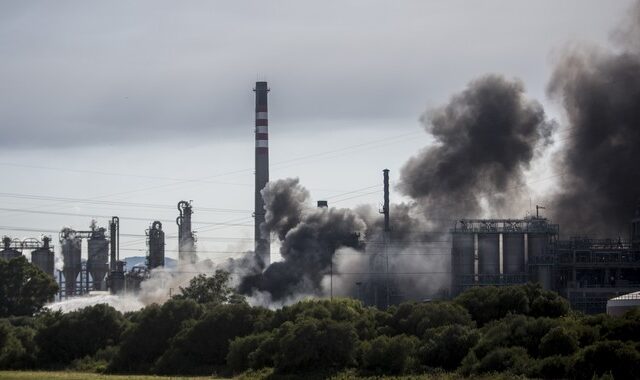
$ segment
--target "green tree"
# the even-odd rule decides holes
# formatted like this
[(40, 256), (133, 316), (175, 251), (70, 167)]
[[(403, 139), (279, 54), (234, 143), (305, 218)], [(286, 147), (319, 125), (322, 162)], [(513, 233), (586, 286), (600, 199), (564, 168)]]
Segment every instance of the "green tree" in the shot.
[(39, 362), (44, 365), (51, 366), (59, 366), (67, 364), (74, 360), (95, 354), (99, 349), (118, 344), (125, 325), (123, 315), (112, 307), (105, 304), (99, 304), (65, 314), (59, 312), (46, 314), (40, 317), (43, 326), (39, 330), (35, 338), (39, 348)]
[(402, 374), (406, 373), (415, 368), (417, 361), (416, 356), (419, 345), (419, 341), (416, 337), (402, 334), (392, 337), (384, 336), (380, 336), (368, 342), (363, 342), (361, 348), (362, 366), (367, 369), (379, 373)]
[(574, 332), (561, 326), (553, 328), (542, 337), (539, 347), (540, 353), (544, 357), (556, 355), (566, 356), (571, 355), (578, 349), (578, 338)]
[(227, 366), (235, 372), (240, 372), (249, 368), (258, 369), (270, 364), (272, 365), (272, 352), (266, 360), (261, 360), (263, 351), (259, 349), (265, 342), (274, 340), (274, 335), (269, 332), (263, 332), (258, 334), (254, 334), (242, 337), (237, 337), (230, 342), (227, 357)]
[(458, 367), (471, 348), (475, 346), (479, 339), (480, 335), (477, 330), (466, 326), (454, 324), (454, 325), (444, 326), (428, 331), (423, 345), (420, 350), (420, 354), (423, 364), (432, 367), (440, 367), (447, 370), (453, 370)]
[(244, 297), (236, 293), (233, 288), (229, 285), (230, 277), (230, 273), (223, 270), (216, 270), (214, 275), (210, 276), (203, 274), (193, 277), (190, 281), (188, 286), (184, 288), (180, 287), (181, 293), (173, 297), (177, 299), (190, 299), (200, 304), (215, 304), (213, 305), (228, 303), (246, 303)]
[(388, 322), (389, 326), (393, 328), (398, 334), (407, 334), (422, 338), (425, 332), (429, 329), (447, 325), (456, 324), (473, 327), (475, 324), (472, 320), (468, 311), (460, 305), (450, 302), (431, 302), (427, 303), (407, 302), (398, 306), (392, 314)]
[(212, 373), (215, 367), (223, 366), (226, 362), (230, 342), (235, 338), (245, 336), (255, 332), (260, 332), (270, 318), (273, 312), (267, 309), (249, 306), (244, 304), (237, 305), (219, 305), (210, 309), (197, 321), (182, 330), (172, 339), (169, 347), (158, 360), (154, 368), (154, 372), (165, 374), (203, 374)]
[(588, 379), (594, 376), (601, 376), (610, 372), (615, 379), (640, 379), (640, 354), (634, 346), (630, 344), (618, 341), (602, 341), (596, 343), (581, 350), (577, 353), (573, 365), (574, 377), (582, 379)]
[(30, 264), (24, 256), (21, 256), (7, 261), (0, 258), (0, 317), (28, 315), (32, 315), (39, 311), (47, 302), (51, 300), (58, 290), (58, 286), (52, 277), (46, 274), (34, 265)]
[(277, 334), (278, 348), (275, 358), (275, 368), (281, 372), (293, 372), (317, 369), (340, 369), (355, 364), (355, 358), (357, 343), (357, 334), (354, 327), (349, 322), (337, 322), (330, 319), (319, 320), (311, 318), (298, 319), (295, 323), (286, 322), (281, 326)]
[(183, 328), (193, 324), (203, 314), (203, 307), (192, 300), (170, 300), (161, 306), (154, 304), (146, 307), (140, 311), (131, 315), (131, 325), (127, 327), (123, 334), (118, 352), (113, 360), (106, 370), (114, 372), (148, 373), (158, 358), (166, 351), (170, 344), (170, 340)]

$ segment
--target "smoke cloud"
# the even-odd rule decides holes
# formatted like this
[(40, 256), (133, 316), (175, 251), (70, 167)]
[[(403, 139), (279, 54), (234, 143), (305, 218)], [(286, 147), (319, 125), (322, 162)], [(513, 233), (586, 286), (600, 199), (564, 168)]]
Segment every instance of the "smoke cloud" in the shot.
[(471, 82), (464, 91), (453, 96), (447, 105), (433, 110), (425, 114), (422, 119), (427, 131), (435, 138), (437, 144), (424, 150), (409, 160), (402, 169), (400, 188), (405, 194), (415, 198), (431, 220), (437, 224), (445, 223), (453, 218), (483, 216), (483, 201), (490, 207), (492, 216), (511, 210), (518, 200), (518, 189), (524, 186), (524, 173), (540, 150), (550, 143), (555, 124), (548, 120), (542, 107), (537, 101), (529, 99), (525, 96), (523, 83), (516, 80), (509, 80), (497, 75), (487, 75)]
[(324, 275), (330, 271), (335, 251), (341, 247), (359, 248), (359, 236), (363, 236), (366, 229), (364, 221), (355, 213), (349, 209), (323, 208), (314, 208), (309, 205), (309, 192), (300, 185), (297, 179), (285, 179), (268, 183), (262, 193), (265, 200), (266, 213), (263, 228), (264, 232), (277, 236), (280, 243), (280, 251), (283, 261), (272, 263), (264, 272), (244, 277), (240, 285), (240, 291), (247, 294), (258, 293), (268, 293), (272, 300), (279, 300), (301, 294), (318, 295), (322, 293), (322, 280)]
[(628, 223), (640, 198), (640, 171), (637, 166), (640, 161), (640, 42), (640, 2), (633, 8), (627, 23), (613, 35), (621, 45), (621, 51), (617, 52), (598, 50), (591, 48), (575, 48), (566, 52), (556, 67), (548, 87), (550, 95), (561, 101), (565, 109), (569, 123), (568, 131), (569, 135), (564, 148), (557, 156), (558, 170), (562, 175), (560, 190), (553, 198), (550, 211), (555, 222), (559, 222), (565, 234), (598, 235), (602, 237), (626, 236), (628, 232)]

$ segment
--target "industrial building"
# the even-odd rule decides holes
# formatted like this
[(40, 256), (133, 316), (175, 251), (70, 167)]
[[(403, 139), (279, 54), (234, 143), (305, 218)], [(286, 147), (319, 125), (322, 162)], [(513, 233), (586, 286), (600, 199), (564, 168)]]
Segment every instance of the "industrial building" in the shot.
[(608, 300), (619, 295), (629, 293), (640, 289), (640, 209), (631, 223), (630, 240), (614, 239), (592, 239), (585, 237), (572, 237), (567, 240), (559, 240), (559, 226), (537, 216), (518, 220), (506, 219), (466, 219), (457, 221), (451, 232), (452, 239), (451, 258), (451, 271), (452, 275), (451, 294), (455, 296), (467, 288), (474, 286), (522, 284), (528, 282), (539, 282), (543, 288), (557, 292), (569, 300), (573, 309), (588, 313), (605, 313)]

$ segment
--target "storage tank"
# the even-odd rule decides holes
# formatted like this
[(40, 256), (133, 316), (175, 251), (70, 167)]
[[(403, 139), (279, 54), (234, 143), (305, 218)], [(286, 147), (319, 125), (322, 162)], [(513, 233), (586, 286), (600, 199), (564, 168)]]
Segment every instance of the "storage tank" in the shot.
[(528, 257), (533, 269), (531, 275), (532, 281), (540, 283), (544, 289), (551, 290), (553, 282), (552, 275), (552, 263), (545, 263), (551, 236), (547, 233), (529, 233), (527, 237), (528, 243)]
[[(500, 233), (478, 233), (478, 270), (480, 275), (493, 275), (499, 276), (500, 272), (500, 245), (499, 241)], [(496, 283), (495, 279), (490, 276), (485, 278), (485, 282), (482, 276), (480, 277), (481, 282)]]
[(503, 233), (503, 272), (506, 274), (520, 274), (525, 272), (525, 246), (524, 233)]
[(2, 238), (3, 248), (0, 252), (0, 258), (6, 260), (10, 260), (21, 256), (23, 254), (12, 246), (13, 240), (9, 237), (6, 236)]
[(54, 253), (53, 248), (50, 244), (51, 237), (46, 236), (42, 238), (42, 246), (36, 249), (31, 252), (31, 263), (37, 267), (45, 273), (53, 277), (54, 277), (55, 261)]
[(162, 230), (162, 223), (159, 221), (154, 221), (147, 233), (148, 237), (148, 242), (149, 254), (147, 258), (147, 266), (149, 270), (159, 267), (164, 267), (165, 259), (165, 238), (164, 233)]
[(463, 291), (461, 283), (472, 283), (474, 280), (474, 237), (474, 233), (453, 233), (452, 238), (452, 279), (453, 283), (452, 290), (453, 297)]
[(108, 260), (109, 256), (109, 244), (105, 234), (105, 228), (96, 228), (93, 223), (90, 236), (87, 242), (88, 254), (87, 269), (93, 280), (93, 289), (98, 290), (102, 290), (106, 289), (106, 285), (104, 279), (109, 270)]
[(63, 258), (63, 273), (65, 280), (65, 295), (72, 295), (76, 293), (76, 279), (82, 268), (81, 253), (81, 249), (82, 241), (80, 237), (76, 236), (76, 231), (66, 228), (60, 232), (60, 238), (61, 250)]

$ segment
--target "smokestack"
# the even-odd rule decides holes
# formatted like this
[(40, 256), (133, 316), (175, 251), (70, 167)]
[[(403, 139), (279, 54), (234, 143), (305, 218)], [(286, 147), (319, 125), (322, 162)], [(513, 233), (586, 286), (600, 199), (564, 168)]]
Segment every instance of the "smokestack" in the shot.
[(384, 201), (382, 213), (384, 214), (384, 232), (390, 232), (389, 209), (389, 169), (384, 169), (383, 172), (384, 196)]
[(254, 235), (255, 243), (255, 251), (265, 266), (270, 265), (270, 239), (267, 232), (266, 236), (262, 234), (260, 226), (265, 222), (265, 206), (261, 191), (265, 186), (269, 180), (268, 132), (268, 119), (267, 96), (270, 90), (267, 85), (267, 82), (256, 82), (256, 87), (254, 88), (256, 104), (255, 107), (255, 213), (254, 211), (255, 223)]

